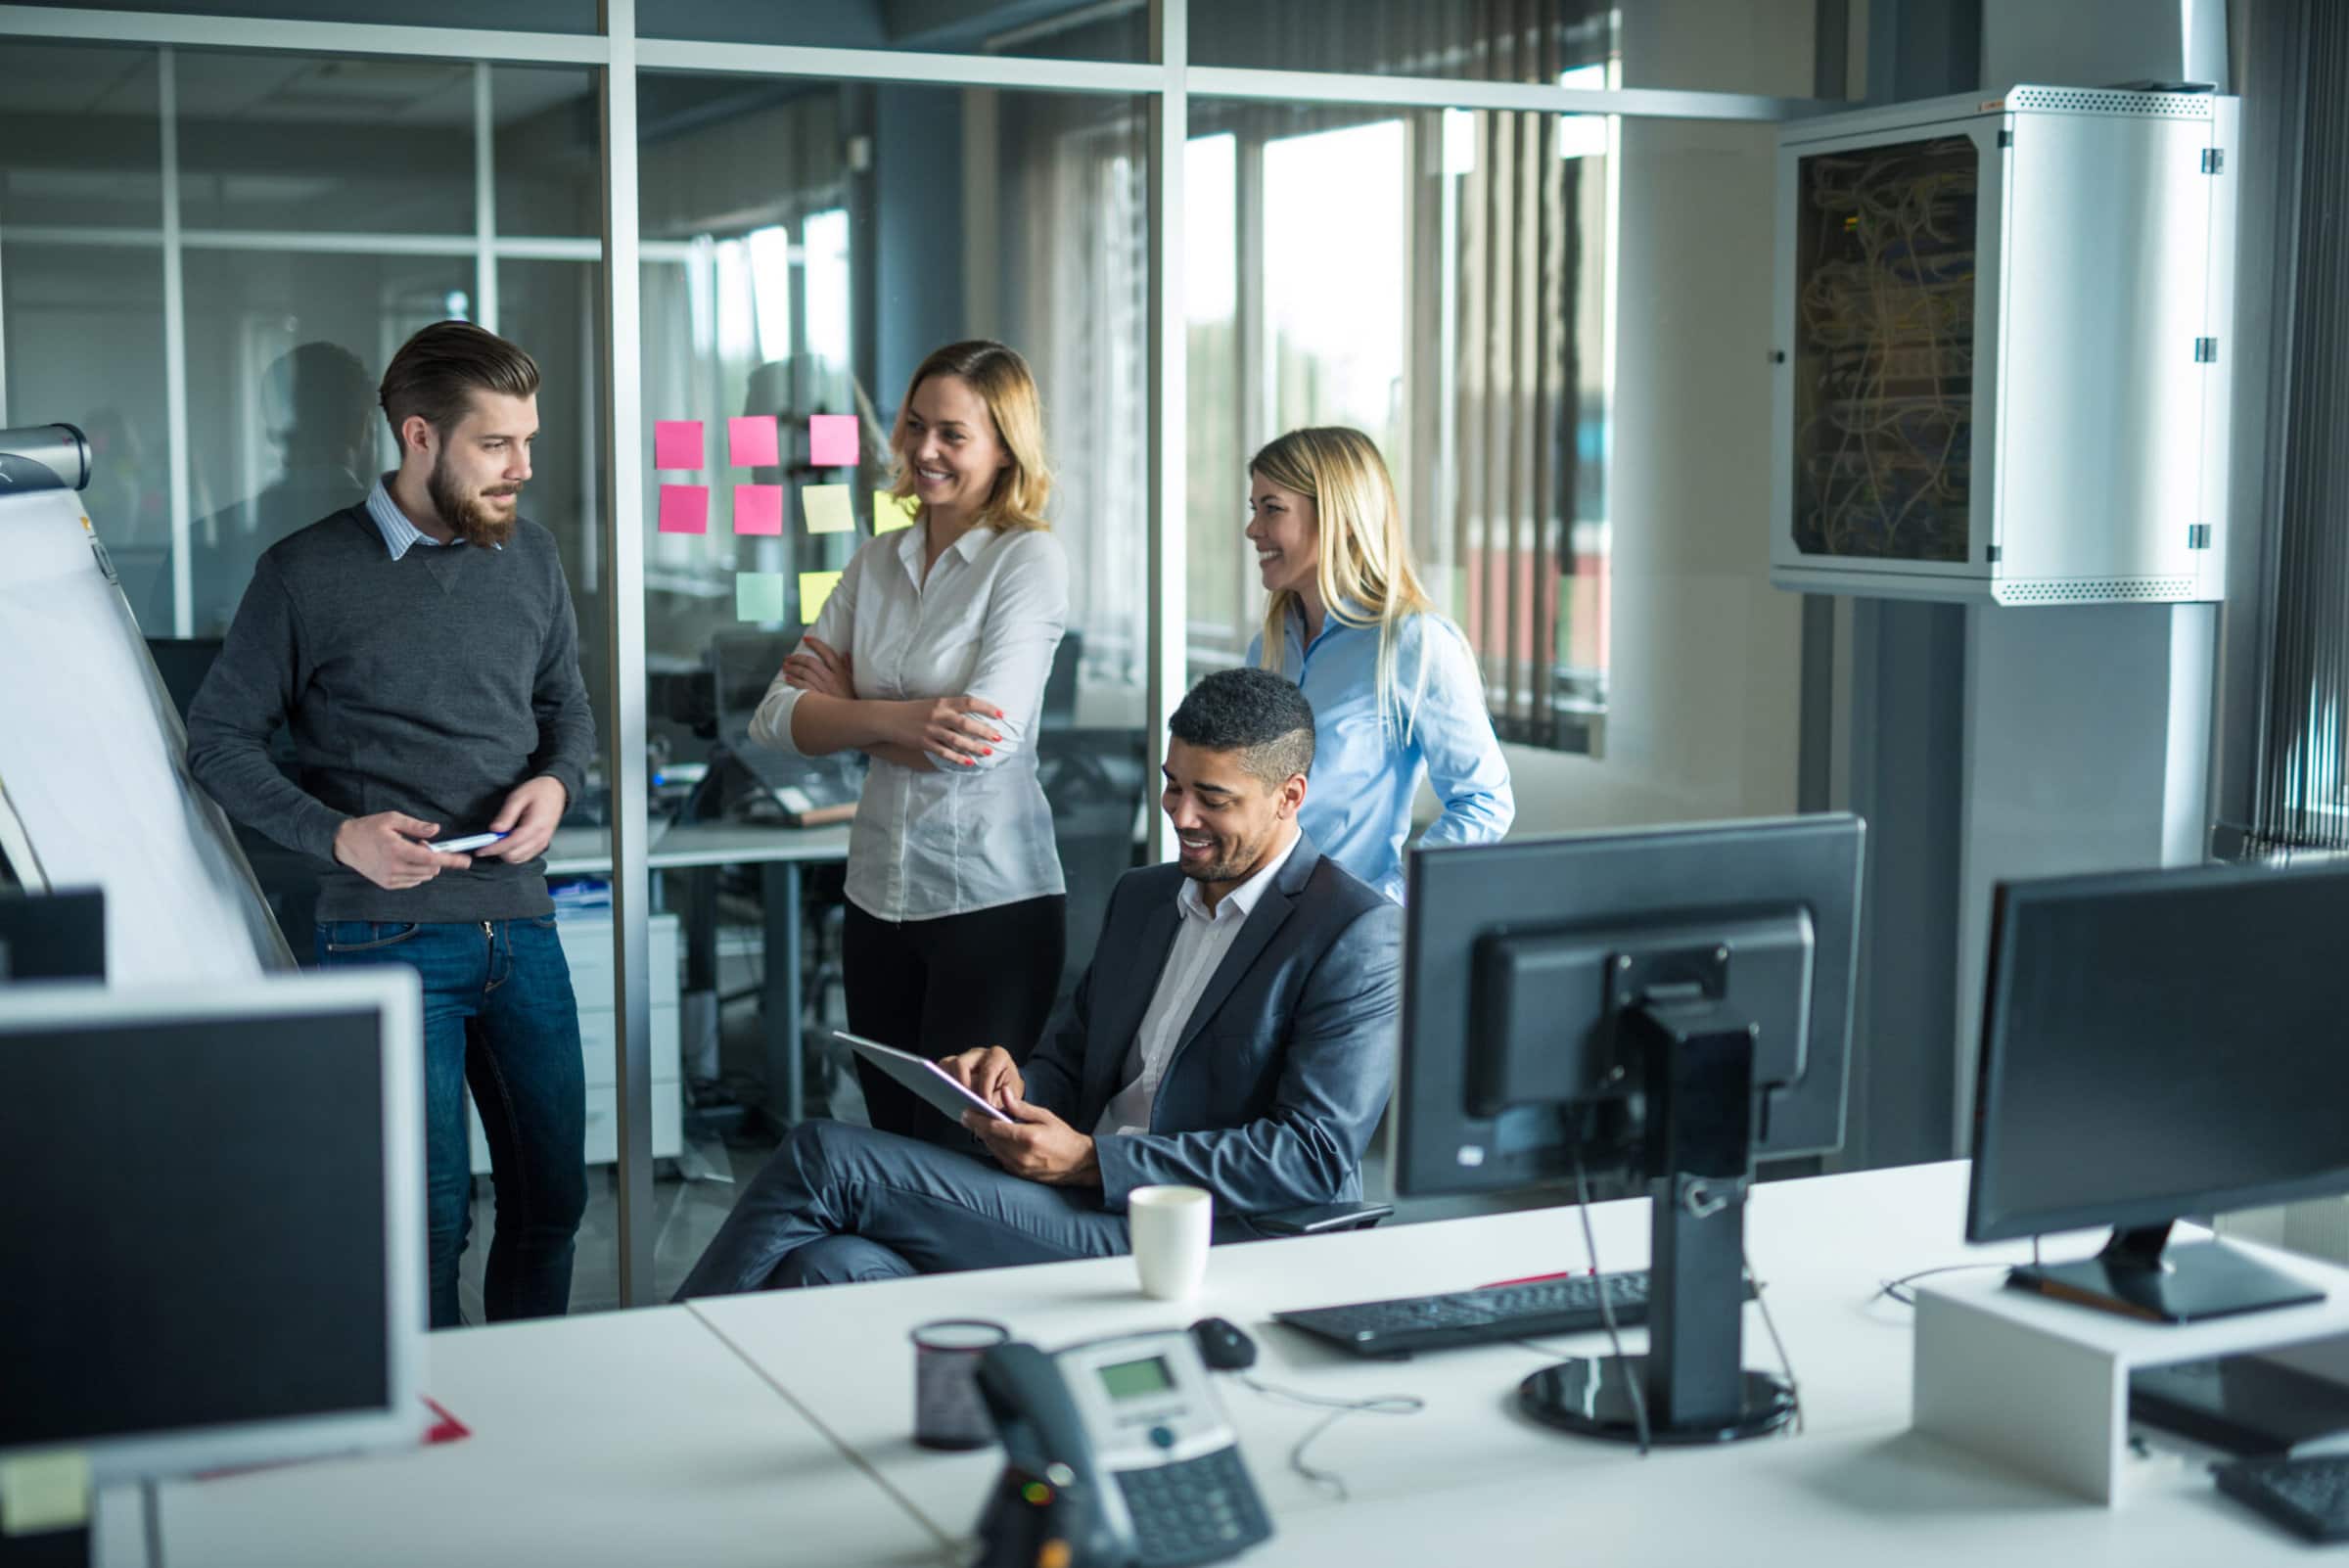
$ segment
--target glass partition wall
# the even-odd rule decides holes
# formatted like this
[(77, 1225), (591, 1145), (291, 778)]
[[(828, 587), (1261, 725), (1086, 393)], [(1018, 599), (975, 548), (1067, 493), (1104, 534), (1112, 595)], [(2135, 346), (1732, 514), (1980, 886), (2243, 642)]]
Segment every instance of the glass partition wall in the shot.
[[(913, 365), (943, 343), (992, 336), (1026, 354), (1041, 387), (1055, 482), (1049, 519), (1071, 561), (1071, 616), (1038, 747), (1070, 894), (1070, 982), (1082, 968), (1109, 883), (1158, 846), (1152, 782), (1164, 720), (1189, 674), (1238, 661), (1263, 607), (1244, 541), (1247, 454), (1285, 428), (1339, 422), (1368, 431), (1389, 456), (1431, 590), (1476, 641), (1503, 732), (1533, 745), (1595, 753), (1608, 703), (1611, 541), (1645, 520), (1611, 515), (1624, 130), (1661, 119), (1770, 122), (1807, 106), (1741, 90), (1779, 77), (1642, 69), (1655, 12), (1745, 14), (1728, 0), (1459, 8), (1438, 28), (1419, 6), (1377, 0), (1335, 27), (1326, 2), (838, 6), (815, 22), (740, 23), (744, 7), (608, 3), (587, 32), (570, 0), (540, 0), (450, 58), (440, 34), (376, 8), (12, 9), (0, 31), (11, 101), (0, 113), (0, 422), (75, 421), (99, 452), (90, 507), (143, 624), (174, 640), (218, 636), (268, 544), (360, 495), (392, 455), (372, 396), (388, 354), (419, 325), (460, 316), (520, 341), (542, 364), (541, 432), (525, 512), (556, 534), (577, 611), (601, 761), (556, 850), (588, 1055), (591, 1179), (574, 1310), (664, 1300), (792, 1115), (856, 1113), (852, 1089), (815, 1042), (839, 1014), (839, 847), (789, 861), (711, 842), (770, 827), (770, 803), (724, 789), (728, 668), (763, 678), (853, 550), (890, 523), (888, 438)], [(655, 422), (699, 423), (705, 443), (690, 466), (655, 448)], [(814, 415), (851, 420), (852, 454), (812, 451)], [(734, 420), (771, 421), (775, 449), (730, 449)], [(1810, 51), (1811, 0), (1780, 0), (1783, 11)], [(666, 528), (667, 489), (701, 487)], [(1703, 333), (1701, 300), (1674, 330)]]
[[(1053, 483), (1045, 516), (1071, 566), (1069, 617), (1036, 745), (1070, 899), (1072, 985), (1116, 876), (1132, 864), (1142, 797), (1146, 535), (1135, 502), (1147, 484), (1143, 313), (1148, 276), (1142, 180), (1146, 107), (1129, 96), (667, 72), (640, 77), (641, 388), (646, 419), (698, 431), (697, 450), (655, 456), (643, 475), (645, 656), (651, 764), (669, 784), (652, 792), (647, 828), (671, 848), (712, 822), (776, 823), (817, 783), (784, 781), (775, 761), (754, 772), (740, 758), (749, 712), (854, 552), (898, 525), (890, 434), (915, 366), (934, 348), (979, 337), (1016, 345), (1037, 377)], [(689, 1103), (680, 1163), (696, 1176), (664, 1210), (655, 1285), (673, 1290), (792, 1112), (858, 1115), (852, 1075), (818, 1024), (841, 1024), (841, 866), (838, 853), (799, 862), (684, 867), (659, 879), (662, 904), (689, 912), (679, 1084)], [(779, 1034), (774, 991), (761, 983), (787, 942), (805, 978), (797, 1057)], [(815, 770), (822, 785), (846, 795), (866, 765), (859, 756)], [(748, 419), (774, 450), (737, 451), (734, 421)], [(817, 438), (827, 421), (847, 421), (843, 451)]]

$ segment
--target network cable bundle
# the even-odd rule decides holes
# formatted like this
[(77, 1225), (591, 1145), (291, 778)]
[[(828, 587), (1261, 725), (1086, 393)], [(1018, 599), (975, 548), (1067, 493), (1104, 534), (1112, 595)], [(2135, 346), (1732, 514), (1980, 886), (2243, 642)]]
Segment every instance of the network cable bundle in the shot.
[(2016, 86), (1998, 96), (1935, 101), (1791, 122), (1779, 132), (1772, 576), (1779, 586), (1817, 591), (2027, 605), (2216, 600), (2222, 594), (2236, 100), (2204, 93)]

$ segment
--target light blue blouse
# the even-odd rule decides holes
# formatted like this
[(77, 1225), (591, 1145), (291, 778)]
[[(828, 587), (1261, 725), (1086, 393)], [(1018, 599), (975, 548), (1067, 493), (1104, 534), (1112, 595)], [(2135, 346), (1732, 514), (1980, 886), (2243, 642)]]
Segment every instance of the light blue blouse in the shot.
[[(1428, 614), (1408, 617), (1396, 629), (1395, 688), (1402, 721), (1382, 729), (1376, 693), (1379, 627), (1344, 624), (1331, 615), (1309, 649), (1303, 645), (1303, 614), (1293, 608), (1287, 623), (1281, 673), (1297, 681), (1314, 711), (1316, 750), (1299, 824), (1323, 853), (1398, 903), (1405, 898), (1404, 852), (1417, 781), (1424, 769), (1443, 808), (1419, 842), (1430, 845), (1484, 843), (1500, 839), (1514, 818), (1509, 773), (1492, 725), (1478, 669), (1464, 636), (1444, 617)], [(1262, 634), (1249, 645), (1248, 664), (1261, 665)]]

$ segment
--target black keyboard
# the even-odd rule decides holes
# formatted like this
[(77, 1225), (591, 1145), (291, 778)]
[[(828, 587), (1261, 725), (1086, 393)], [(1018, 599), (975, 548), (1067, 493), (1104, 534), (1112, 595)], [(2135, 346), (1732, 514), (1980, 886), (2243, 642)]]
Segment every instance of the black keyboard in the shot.
[(2215, 1472), (2218, 1489), (2315, 1543), (2349, 1540), (2349, 1455), (2324, 1455), (2300, 1458), (2262, 1458), (2241, 1460), (2218, 1467)]
[(1583, 1274), (1499, 1287), (1306, 1310), (1274, 1312), (1274, 1319), (1324, 1339), (1356, 1355), (1374, 1357), (1604, 1328), (1600, 1303), (1602, 1291), (1619, 1327), (1646, 1321), (1649, 1274), (1643, 1270)]

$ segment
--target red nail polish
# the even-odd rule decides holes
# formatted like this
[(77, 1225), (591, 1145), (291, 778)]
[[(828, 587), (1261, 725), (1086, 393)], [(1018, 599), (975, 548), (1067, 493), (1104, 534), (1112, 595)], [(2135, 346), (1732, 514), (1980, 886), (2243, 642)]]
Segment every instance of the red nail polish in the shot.
[(992, 748), (987, 748), (983, 750), (983, 755), (989, 756), (992, 755)]

